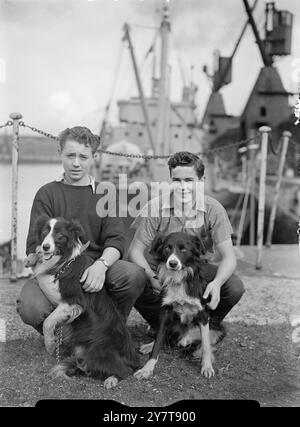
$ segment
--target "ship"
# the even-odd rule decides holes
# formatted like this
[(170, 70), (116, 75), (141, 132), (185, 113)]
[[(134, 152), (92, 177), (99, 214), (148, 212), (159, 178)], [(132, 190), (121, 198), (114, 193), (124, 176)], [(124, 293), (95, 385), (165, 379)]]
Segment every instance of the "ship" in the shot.
[[(251, 145), (257, 148), (251, 150), (247, 142), (227, 149), (233, 142), (246, 141), (257, 134), (261, 125), (271, 126), (273, 144), (279, 149), (280, 136), (285, 129), (292, 132), (294, 141), (300, 141), (300, 126), (296, 126), (290, 99), (295, 95), (285, 89), (276, 65), (277, 60), (291, 54), (293, 15), (290, 11), (276, 9), (275, 2), (266, 2), (264, 36), (259, 34), (253, 13), (258, 0), (250, 8), (248, 0), (241, 0), (245, 9), (245, 23), (229, 57), (224, 57), (218, 49), (214, 51), (212, 73), (205, 65), (203, 69), (211, 86), (211, 92), (201, 119), (198, 114), (196, 101), (197, 85), (193, 79), (183, 85), (180, 101), (175, 102), (170, 98), (171, 70), (168, 58), (172, 28), (168, 3), (162, 7), (160, 27), (155, 30), (159, 33), (160, 62), (156, 56), (158, 39), (147, 49), (147, 56), (153, 55), (151, 94), (145, 94), (139, 68), (135, 54), (130, 25), (124, 24), (122, 31), (123, 42), (128, 45), (139, 96), (118, 100), (119, 125), (111, 126), (109, 122), (109, 103), (106, 108), (99, 131), (100, 145), (92, 172), (98, 180), (116, 181), (120, 173), (126, 174), (129, 181), (166, 181), (170, 178), (166, 160), (169, 154), (185, 150), (200, 154), (213, 150), (213, 155), (203, 157), (206, 167), (206, 192), (221, 202), (226, 207), (235, 230), (239, 226), (242, 214), (242, 204), (247, 186), (247, 170), (259, 169), (259, 141)], [(262, 63), (257, 79), (238, 117), (227, 113), (221, 88), (232, 83), (233, 61), (248, 25), (252, 28), (255, 41), (261, 55)], [(273, 238), (273, 243), (296, 243), (295, 225), (300, 216), (300, 179), (297, 173), (297, 166), (300, 162), (299, 144), (290, 144), (287, 153)], [(44, 138), (21, 137), (27, 141), (20, 148), (20, 162), (59, 162), (56, 147)], [(257, 175), (250, 194), (250, 206), (247, 211), (241, 244), (255, 244), (255, 237), (257, 210), (258, 178)], [(268, 153), (266, 224), (272, 202), (278, 166), (278, 156)], [(1, 161), (11, 162), (10, 138), (4, 134), (0, 145)], [(160, 156), (160, 159), (151, 160), (152, 155)]]
[[(170, 68), (168, 64), (168, 50), (171, 31), (171, 25), (168, 4), (163, 7), (160, 28), (160, 72), (158, 77), (155, 70), (156, 58), (154, 56), (151, 91), (150, 97), (145, 95), (135, 55), (129, 25), (125, 24), (123, 30), (123, 39), (128, 45), (133, 65), (139, 96), (118, 100), (119, 114), (119, 125), (113, 127), (108, 124), (108, 114), (104, 115), (100, 132), (101, 144), (94, 172), (99, 180), (116, 181), (120, 173), (126, 173), (129, 180), (160, 181), (170, 179), (165, 158), (177, 151), (189, 151), (200, 154), (211, 151), (214, 155), (203, 157), (206, 165), (206, 193), (212, 195), (224, 205), (233, 221), (234, 229), (238, 228), (242, 214), (241, 204), (247, 187), (247, 170), (259, 169), (259, 141), (254, 145), (251, 140), (261, 126), (269, 126), (272, 130), (272, 146), (279, 150), (281, 134), (285, 130), (291, 130), (294, 140), (300, 140), (300, 130), (294, 125), (295, 121), (290, 100), (296, 94), (286, 91), (276, 65), (278, 59), (291, 54), (293, 15), (290, 11), (276, 9), (275, 2), (267, 2), (265, 8), (264, 36), (260, 35), (253, 14), (258, 0), (250, 7), (248, 0), (242, 0), (245, 9), (246, 21), (229, 57), (222, 56), (219, 50), (215, 50), (213, 60), (213, 71), (209, 74), (207, 65), (202, 67), (211, 84), (211, 92), (202, 119), (197, 116), (196, 95), (198, 88), (193, 80), (182, 88), (182, 97), (180, 102), (173, 102), (170, 98)], [(253, 88), (239, 116), (227, 114), (221, 89), (232, 82), (233, 60), (246, 29), (250, 24), (263, 63)], [(279, 204), (273, 237), (273, 243), (296, 243), (295, 223), (300, 216), (300, 179), (297, 175), (297, 162), (300, 162), (300, 151), (295, 144), (290, 144), (287, 152)], [(258, 204), (257, 199), (259, 181), (256, 175), (252, 184), (250, 198), (250, 205), (247, 212), (240, 243), (254, 245)], [(266, 215), (266, 228), (273, 198), (279, 159), (274, 150), (268, 156)], [(152, 154), (166, 157), (152, 161), (144, 157)], [(236, 141), (247, 141), (237, 146), (220, 150)], [(126, 157), (104, 153), (126, 153)], [(151, 45), (149, 52), (154, 51)], [(247, 147), (257, 147), (252, 150)]]

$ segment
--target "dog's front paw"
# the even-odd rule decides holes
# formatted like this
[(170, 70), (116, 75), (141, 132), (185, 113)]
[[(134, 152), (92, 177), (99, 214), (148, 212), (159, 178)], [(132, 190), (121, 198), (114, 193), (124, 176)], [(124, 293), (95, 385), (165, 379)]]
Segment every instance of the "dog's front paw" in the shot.
[(153, 374), (155, 365), (156, 365), (157, 361), (158, 360), (153, 358), (148, 360), (144, 367), (134, 373), (134, 377), (138, 379), (146, 379), (150, 378)]
[(134, 373), (134, 377), (138, 379), (139, 380), (143, 379), (147, 379), (151, 377), (153, 374), (153, 370), (149, 369), (148, 369), (144, 367), (145, 368), (143, 368), (139, 370)]
[(106, 389), (110, 389), (114, 387), (118, 384), (118, 379), (116, 377), (112, 376), (111, 376), (107, 378), (106, 379), (104, 382), (104, 388)]
[(83, 311), (83, 307), (78, 304), (75, 304), (71, 306), (71, 310), (69, 316), (68, 314), (68, 318), (66, 322), (68, 324), (72, 323), (75, 319), (81, 315)]
[(151, 353), (152, 350), (154, 345), (154, 341), (151, 342), (146, 344), (141, 345), (140, 349), (139, 350), (140, 353), (143, 354), (147, 354)]
[(31, 253), (26, 257), (24, 261), (24, 265), (26, 268), (33, 267), (36, 265), (39, 260), (39, 255), (36, 253)]
[(210, 378), (214, 376), (215, 374), (214, 370), (211, 364), (203, 364), (201, 368), (201, 374), (207, 378)]

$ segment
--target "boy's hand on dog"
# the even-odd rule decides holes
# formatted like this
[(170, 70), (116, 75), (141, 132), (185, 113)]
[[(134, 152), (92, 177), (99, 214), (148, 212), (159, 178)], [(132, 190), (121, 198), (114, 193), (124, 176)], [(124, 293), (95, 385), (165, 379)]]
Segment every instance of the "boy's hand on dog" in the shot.
[(105, 279), (105, 274), (107, 269), (103, 263), (101, 262), (95, 262), (91, 266), (86, 269), (82, 276), (80, 280), (81, 283), (84, 283), (82, 287), (84, 291), (92, 293), (95, 292), (99, 292), (103, 287)]
[(161, 292), (161, 284), (159, 280), (153, 277), (151, 278), (150, 279), (151, 284), (153, 291), (153, 293), (159, 295)]
[(217, 283), (213, 281), (207, 285), (207, 286), (203, 295), (203, 299), (207, 299), (210, 295), (211, 297), (210, 302), (207, 304), (210, 309), (215, 310), (218, 305), (220, 301), (220, 285)]

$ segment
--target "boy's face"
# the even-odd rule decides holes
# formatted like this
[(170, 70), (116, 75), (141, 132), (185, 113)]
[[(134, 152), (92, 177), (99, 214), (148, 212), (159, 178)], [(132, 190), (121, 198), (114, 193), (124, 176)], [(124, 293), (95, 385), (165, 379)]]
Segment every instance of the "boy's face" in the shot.
[(171, 175), (172, 185), (174, 192), (177, 197), (181, 199), (182, 203), (188, 203), (195, 200), (196, 191), (197, 187), (197, 183), (203, 182), (205, 177), (198, 178), (197, 174), (193, 166), (178, 166), (171, 170)]
[(74, 140), (70, 140), (65, 141), (65, 145), (60, 154), (61, 155), (62, 163), (65, 173), (65, 177), (67, 181), (71, 184), (77, 184), (82, 181), (89, 175), (93, 160), (92, 150), (90, 146), (86, 146)]

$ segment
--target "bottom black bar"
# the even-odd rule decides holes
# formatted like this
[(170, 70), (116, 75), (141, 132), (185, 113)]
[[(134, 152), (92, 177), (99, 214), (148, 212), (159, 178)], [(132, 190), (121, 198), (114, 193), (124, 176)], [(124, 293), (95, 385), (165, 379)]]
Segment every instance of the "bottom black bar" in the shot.
[(75, 420), (84, 414), (84, 421), (91, 427), (95, 425), (113, 424), (117, 424), (121, 422), (130, 425), (150, 425), (156, 423), (173, 423), (177, 425), (196, 425), (203, 421), (204, 415), (212, 414), (224, 409), (228, 414), (230, 410), (244, 410), (243, 416), (247, 417), (247, 412), (250, 416), (252, 410), (260, 407), (259, 402), (252, 400), (182, 400), (168, 406), (160, 407), (129, 407), (112, 400), (41, 400), (36, 403), (36, 408), (40, 409), (44, 413), (54, 414), (53, 412), (65, 415), (68, 421)]

